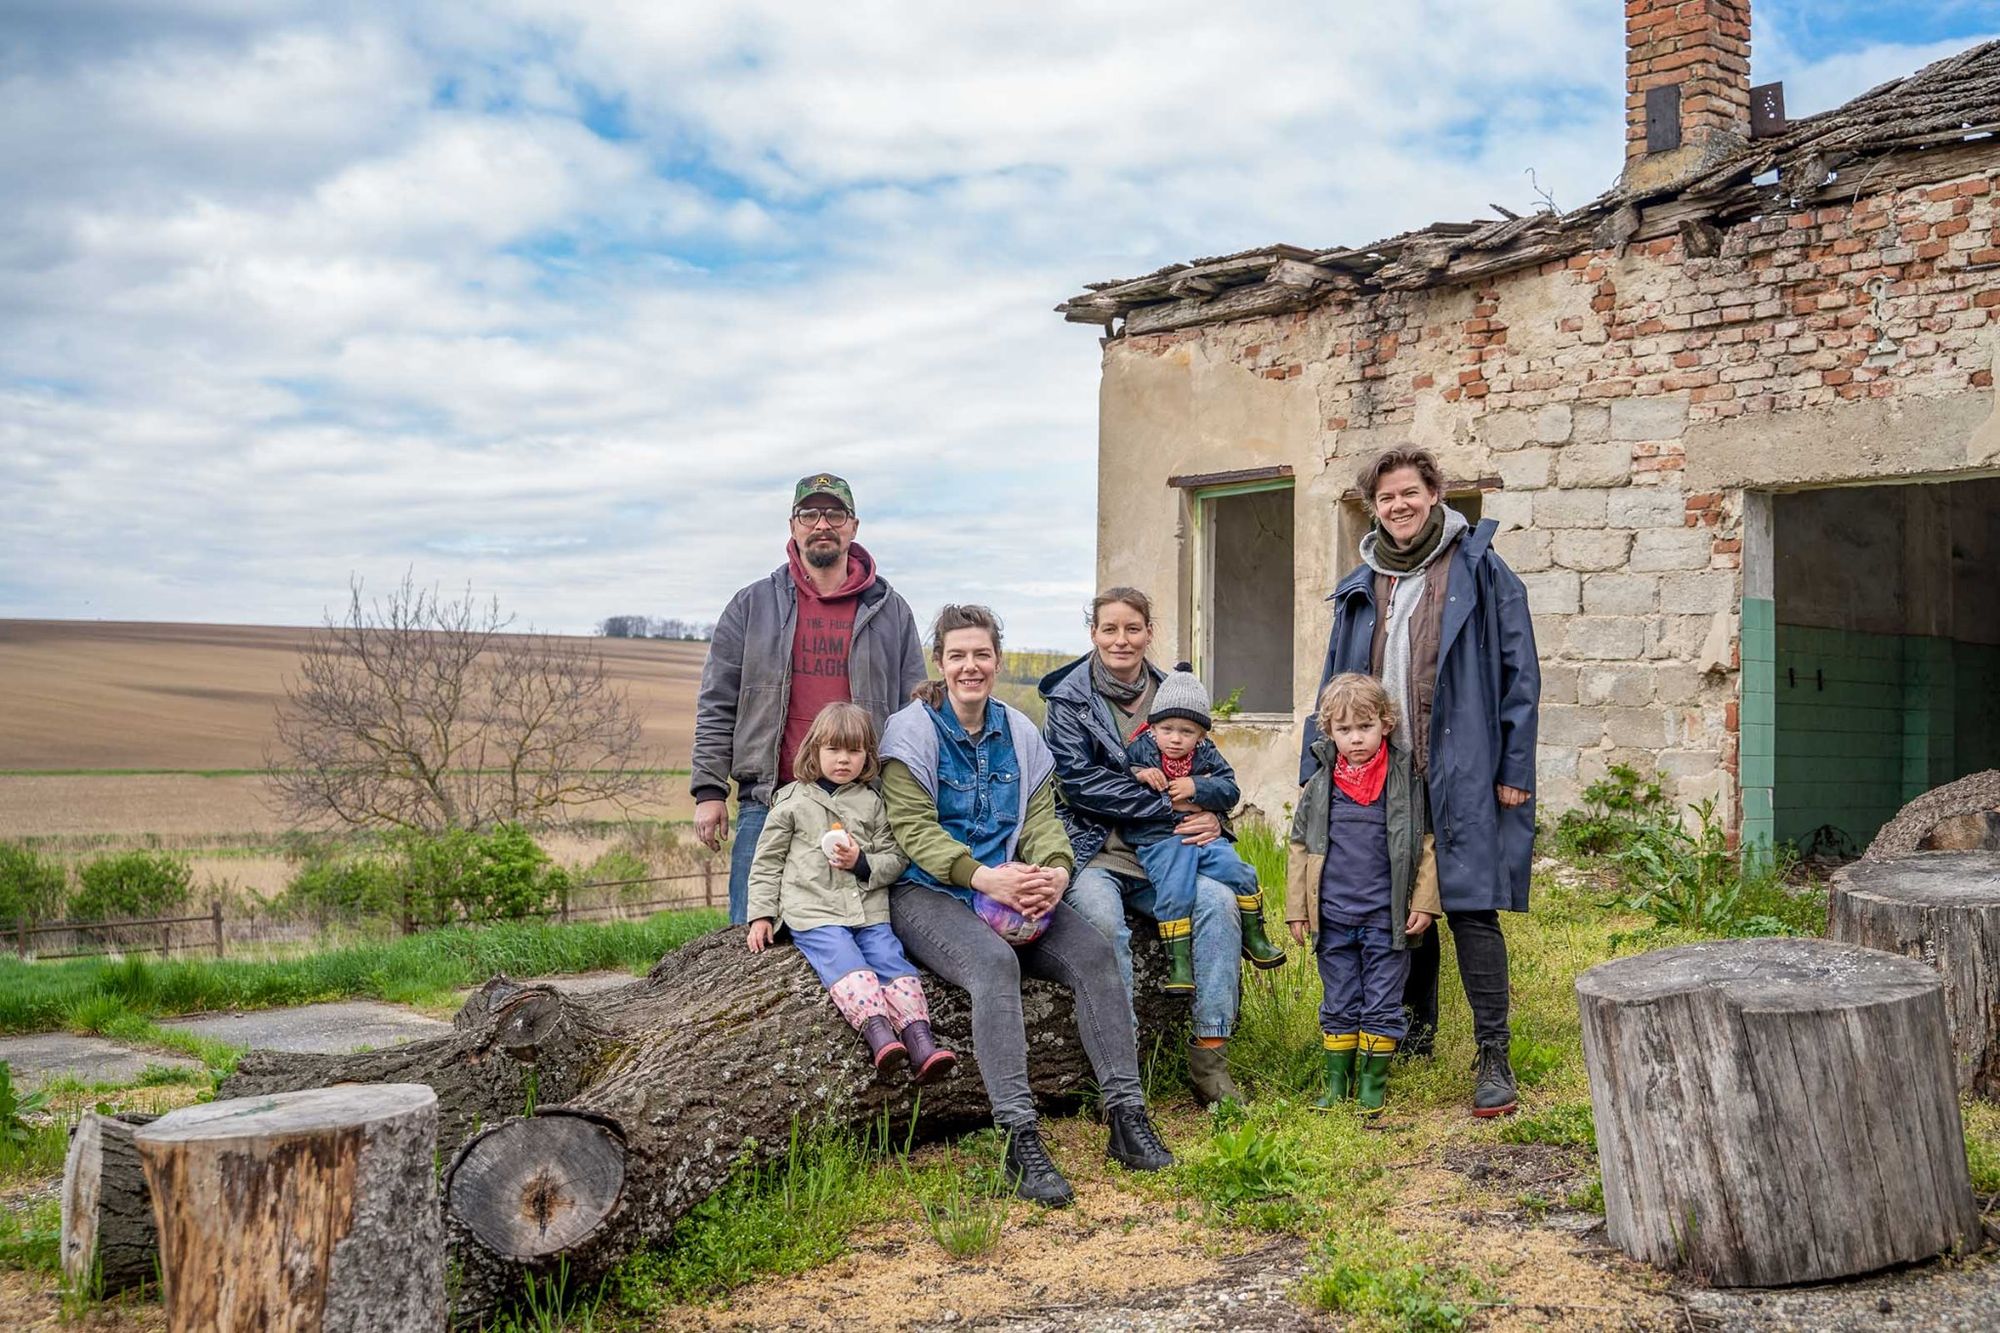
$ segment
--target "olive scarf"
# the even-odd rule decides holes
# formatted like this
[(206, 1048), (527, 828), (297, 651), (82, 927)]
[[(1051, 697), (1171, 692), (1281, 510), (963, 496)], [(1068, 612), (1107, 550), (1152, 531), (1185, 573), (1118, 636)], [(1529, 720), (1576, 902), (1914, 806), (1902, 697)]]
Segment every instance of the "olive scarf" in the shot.
[(1441, 503), (1433, 506), (1425, 523), (1407, 546), (1399, 547), (1378, 520), (1374, 526), (1375, 540), (1371, 564), (1381, 572), (1407, 574), (1424, 566), (1436, 551), (1444, 535), (1446, 506)]

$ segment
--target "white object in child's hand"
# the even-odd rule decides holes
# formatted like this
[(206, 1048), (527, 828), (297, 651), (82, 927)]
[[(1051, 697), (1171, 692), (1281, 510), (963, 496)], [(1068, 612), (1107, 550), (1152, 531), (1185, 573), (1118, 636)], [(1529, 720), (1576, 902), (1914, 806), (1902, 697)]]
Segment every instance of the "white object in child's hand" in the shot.
[(832, 828), (820, 838), (820, 846), (830, 862), (836, 860), (845, 846), (856, 845), (853, 837), (842, 828)]

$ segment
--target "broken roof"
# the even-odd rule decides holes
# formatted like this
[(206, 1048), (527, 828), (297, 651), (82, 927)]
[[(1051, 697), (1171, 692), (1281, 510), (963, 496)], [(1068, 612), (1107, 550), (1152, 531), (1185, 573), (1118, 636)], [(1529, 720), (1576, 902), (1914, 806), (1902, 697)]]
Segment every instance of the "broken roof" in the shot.
[[(1684, 182), (1650, 190), (1614, 189), (1570, 213), (1507, 214), (1494, 221), (1443, 222), (1359, 247), (1314, 250), (1284, 244), (1168, 266), (1141, 278), (1096, 283), (1055, 308), (1071, 322), (1105, 325), (1124, 319), (1124, 333), (1150, 333), (1301, 309), (1338, 292), (1401, 290), (1450, 285), (1684, 229), (1691, 253), (1713, 253), (1712, 224), (1815, 202), (1840, 172), (1863, 160), (1873, 163), (1859, 184), (1886, 190), (1967, 173), (1966, 152), (2000, 154), (2000, 41), (1984, 43), (1871, 90), (1836, 109), (1789, 122), (1779, 133), (1750, 143)], [(1775, 170), (1775, 182), (1758, 183)]]

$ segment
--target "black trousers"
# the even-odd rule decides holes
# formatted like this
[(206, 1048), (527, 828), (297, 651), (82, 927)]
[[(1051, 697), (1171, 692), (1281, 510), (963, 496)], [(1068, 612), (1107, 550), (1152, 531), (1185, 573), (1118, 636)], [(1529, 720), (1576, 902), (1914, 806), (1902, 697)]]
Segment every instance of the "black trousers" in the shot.
[(1495, 1041), (1505, 1047), (1509, 1039), (1509, 994), (1507, 950), (1497, 910), (1471, 912), (1451, 912), (1424, 934), (1410, 952), (1410, 970), (1404, 990), (1404, 1004), (1411, 1012), (1411, 1036), (1437, 1030), (1441, 955), (1440, 926), (1450, 928), (1462, 982), (1473, 1017), (1475, 1036), (1481, 1046)]

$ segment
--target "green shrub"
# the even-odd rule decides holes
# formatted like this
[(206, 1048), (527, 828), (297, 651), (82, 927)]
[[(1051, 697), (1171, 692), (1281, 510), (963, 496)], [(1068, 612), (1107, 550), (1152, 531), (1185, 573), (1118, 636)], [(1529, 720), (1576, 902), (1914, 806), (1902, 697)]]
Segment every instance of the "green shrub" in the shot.
[(1589, 1103), (1567, 1103), (1549, 1107), (1536, 1113), (1513, 1117), (1502, 1129), (1499, 1136), (1505, 1142), (1596, 1149), (1596, 1139), (1593, 1112)]
[(408, 834), (396, 839), (397, 871), (412, 914), (429, 923), (513, 919), (551, 910), (570, 892), (571, 879), (520, 825), (502, 824), (483, 834), (457, 829), (434, 835)]
[(185, 905), (191, 896), (192, 873), (186, 859), (162, 852), (134, 851), (100, 857), (83, 865), (78, 872), (79, 888), (69, 901), (68, 912), (73, 919), (89, 920), (160, 915)]
[(1582, 794), (1582, 805), (1561, 814), (1552, 836), (1556, 853), (1572, 858), (1612, 856), (1628, 847), (1638, 836), (1679, 823), (1673, 802), (1665, 796), (1659, 776), (1647, 776), (1626, 765), (1611, 765), (1605, 777), (1588, 785)]
[(1715, 936), (1753, 936), (1803, 933), (1798, 922), (1770, 909), (1783, 907), (1780, 899), (1791, 896), (1783, 881), (1790, 864), (1789, 853), (1757, 849), (1745, 855), (1730, 847), (1712, 798), (1692, 807), (1698, 827), (1691, 833), (1678, 821), (1642, 829), (1627, 846), (1612, 855), (1623, 885), (1620, 906), (1653, 917), (1656, 926), (1681, 928)]
[(393, 915), (402, 909), (402, 882), (394, 865), (372, 858), (309, 860), (293, 877), (278, 902), (280, 911), (310, 915), (320, 919)]
[(1301, 1190), (1305, 1183), (1295, 1149), (1277, 1136), (1260, 1130), (1255, 1124), (1245, 1122), (1233, 1127), (1219, 1128), (1212, 1137), (1211, 1154), (1184, 1167), (1185, 1178), (1197, 1194), (1220, 1209), (1232, 1209), (1244, 1203), (1292, 1195)]
[(0, 842), (0, 922), (39, 921), (59, 914), (67, 888), (67, 877), (61, 863), (18, 843)]

